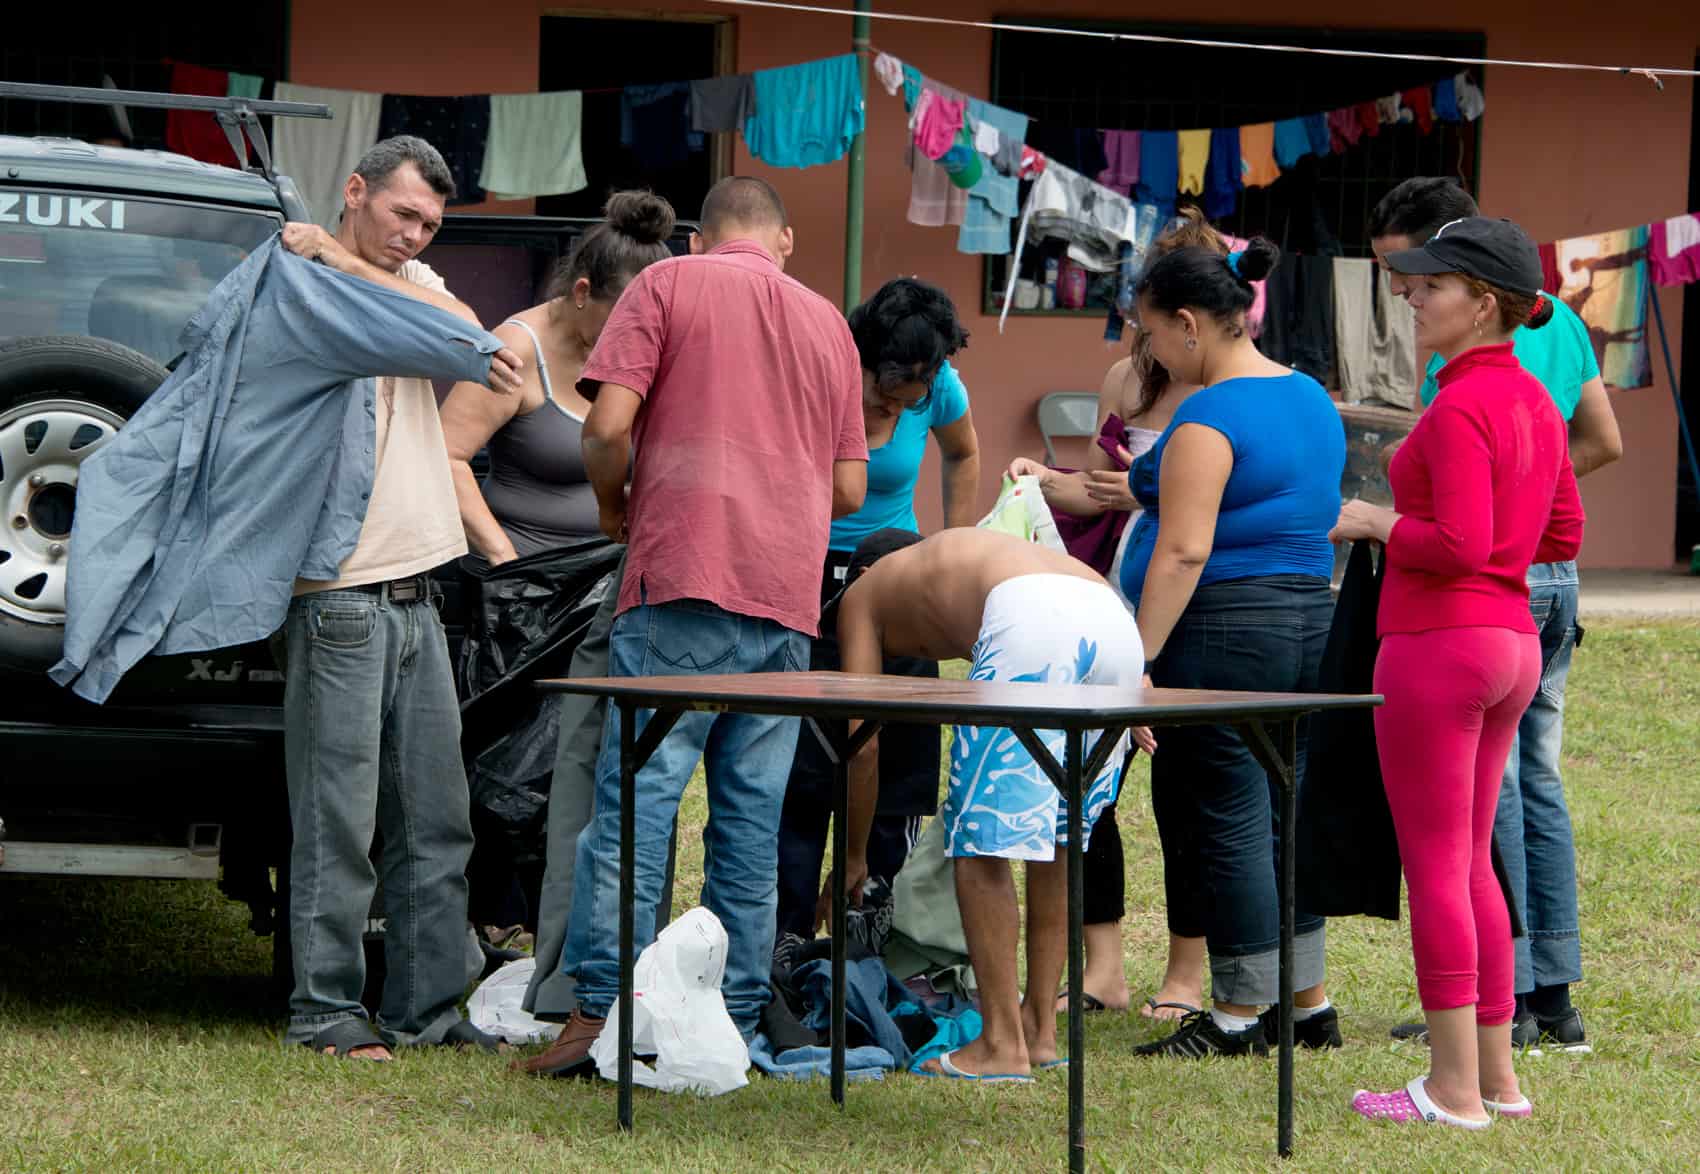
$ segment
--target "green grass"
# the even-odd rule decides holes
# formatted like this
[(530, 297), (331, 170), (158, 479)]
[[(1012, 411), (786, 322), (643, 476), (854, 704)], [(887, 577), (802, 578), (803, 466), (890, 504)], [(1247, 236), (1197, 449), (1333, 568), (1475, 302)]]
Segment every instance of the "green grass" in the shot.
[[(0, 885), (0, 1170), (401, 1170), (606, 1169), (657, 1170), (1020, 1170), (1061, 1165), (1065, 1158), (1066, 1079), (1057, 1074), (1030, 1088), (975, 1089), (904, 1077), (852, 1087), (845, 1111), (832, 1109), (823, 1083), (800, 1086), (763, 1082), (719, 1100), (638, 1093), (636, 1134), (616, 1135), (612, 1085), (523, 1080), (486, 1055), (409, 1055), (392, 1065), (339, 1064), (279, 1046), (282, 1010), (268, 991), (269, 942), (247, 932), (245, 909), (222, 899), (211, 884), (6, 878)], [(1357, 1086), (1391, 1088), (1424, 1070), (1424, 1051), (1390, 1043), (1386, 1029), (1416, 1012), (1405, 925), (1350, 919), (1330, 926), (1331, 995), (1342, 1010), (1346, 1049), (1297, 1059), (1297, 1155), (1287, 1164), (1274, 1159), (1274, 1061), (1136, 1062), (1129, 1046), (1156, 1033), (1136, 1016), (1094, 1015), (1088, 1029), (1088, 1128), (1092, 1168), (1124, 1170), (1690, 1170), (1700, 1153), (1700, 624), (1594, 624), (1571, 674), (1566, 754), (1581, 873), (1586, 982), (1577, 992), (1597, 1054), (1519, 1062), (1538, 1118), (1477, 1135), (1372, 1125), (1349, 1117), (1344, 1102)], [(1150, 989), (1162, 966), (1160, 862), (1142, 775), (1120, 806), (1129, 868), (1126, 968), (1137, 999)], [(681, 849), (681, 895), (701, 877), (695, 848)], [(691, 846), (704, 811), (699, 787), (685, 807)]]

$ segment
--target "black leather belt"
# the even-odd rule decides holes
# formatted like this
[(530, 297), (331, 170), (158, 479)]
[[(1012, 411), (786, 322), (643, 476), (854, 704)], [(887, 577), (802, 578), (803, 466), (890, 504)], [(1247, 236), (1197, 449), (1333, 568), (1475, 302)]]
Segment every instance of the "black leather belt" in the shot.
[(361, 585), (352, 589), (380, 595), (386, 594), (391, 602), (403, 603), (428, 599), (431, 593), (432, 581), (428, 575), (419, 575), (412, 577)]

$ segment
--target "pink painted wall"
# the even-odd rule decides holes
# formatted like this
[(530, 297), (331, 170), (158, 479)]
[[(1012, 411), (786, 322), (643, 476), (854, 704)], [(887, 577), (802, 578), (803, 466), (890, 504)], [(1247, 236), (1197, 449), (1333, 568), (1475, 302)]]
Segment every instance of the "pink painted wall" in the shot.
[[(1540, 240), (1628, 226), (1686, 210), (1693, 83), (1672, 79), (1661, 94), (1643, 79), (1489, 67), (1484, 80), (1490, 106), (1483, 126), (1483, 206), (1489, 213), (1515, 218)], [(902, 166), (903, 106), (874, 84), (869, 95), (864, 294), (897, 274), (917, 274), (950, 289), (974, 338), (959, 365), (971, 389), (983, 454), (982, 493), (989, 503), (1000, 470), (1012, 456), (1042, 451), (1032, 411), (1042, 393), (1096, 388), (1109, 361), (1099, 322), (1083, 318), (1012, 321), (1003, 336), (981, 311), (981, 261), (955, 252), (953, 231), (912, 226), (904, 220), (910, 175)], [(292, 81), (398, 92), (505, 92), (536, 88), (540, 15), (582, 8), (645, 15), (654, 7), (612, 0), (579, 5), (521, 0), (486, 0), (474, 10), (455, 0), (414, 0), (402, 20), (394, 9), (330, 0), (295, 0), (292, 6)], [(1551, 0), (1532, 22), (1525, 6), (1441, 0), (1380, 16), (1341, 0), (1292, 0), (1281, 14), (1284, 24), (1487, 30), (1489, 56), (1688, 67), (1700, 45), (1700, 6), (1641, 6), (1630, 20), (1602, 21), (1596, 4)], [(1627, 458), (1583, 482), (1590, 523), (1583, 559), (1586, 566), (1664, 566), (1670, 564), (1677, 443), (1670, 393), (1661, 375), (1656, 387), (1614, 396)], [(846, 165), (778, 171), (751, 160), (739, 144), (737, 168), (775, 181), (790, 206), (799, 241), (791, 273), (835, 301), (842, 295)], [(738, 69), (745, 72), (848, 50), (848, 18), (734, 8), (697, 1), (668, 8), (735, 17)], [(984, 95), (990, 88), (991, 32), (875, 20), (872, 41), (949, 85)], [(1175, 20), (1175, 10), (1148, 1), (1078, 0), (1057, 15), (1119, 19)], [(985, 0), (892, 0), (887, 9), (975, 19), (1008, 15)], [(1199, 21), (1266, 23), (1269, 10), (1237, 0), (1199, 0), (1185, 15)], [(937, 459), (930, 456), (918, 498), (924, 527), (938, 524)], [(1667, 323), (1680, 322), (1681, 291), (1662, 293)], [(491, 203), (480, 211), (527, 212), (529, 203)], [(1066, 68), (1066, 42), (1059, 42), (1059, 65)]]

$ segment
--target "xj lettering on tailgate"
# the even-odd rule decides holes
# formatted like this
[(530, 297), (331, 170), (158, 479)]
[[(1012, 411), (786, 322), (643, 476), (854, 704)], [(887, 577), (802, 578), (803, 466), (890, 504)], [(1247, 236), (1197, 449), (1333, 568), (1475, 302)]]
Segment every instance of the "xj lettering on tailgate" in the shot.
[(26, 224), (39, 227), (64, 227), (103, 229), (122, 231), (125, 227), (125, 202), (121, 200), (89, 197), (0, 192), (0, 224)]

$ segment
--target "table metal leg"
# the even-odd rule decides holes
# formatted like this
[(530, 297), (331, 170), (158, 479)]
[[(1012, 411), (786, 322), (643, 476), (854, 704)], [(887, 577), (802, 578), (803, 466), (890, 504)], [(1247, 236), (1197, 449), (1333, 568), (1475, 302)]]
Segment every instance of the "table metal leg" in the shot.
[(1067, 877), (1069, 1012), (1069, 1168), (1075, 1174), (1085, 1170), (1084, 1073), (1085, 1044), (1084, 1040), (1083, 989), (1085, 968), (1083, 926), (1084, 876), (1083, 763), (1083, 732), (1075, 728), (1066, 733), (1066, 762), (1068, 818)]

